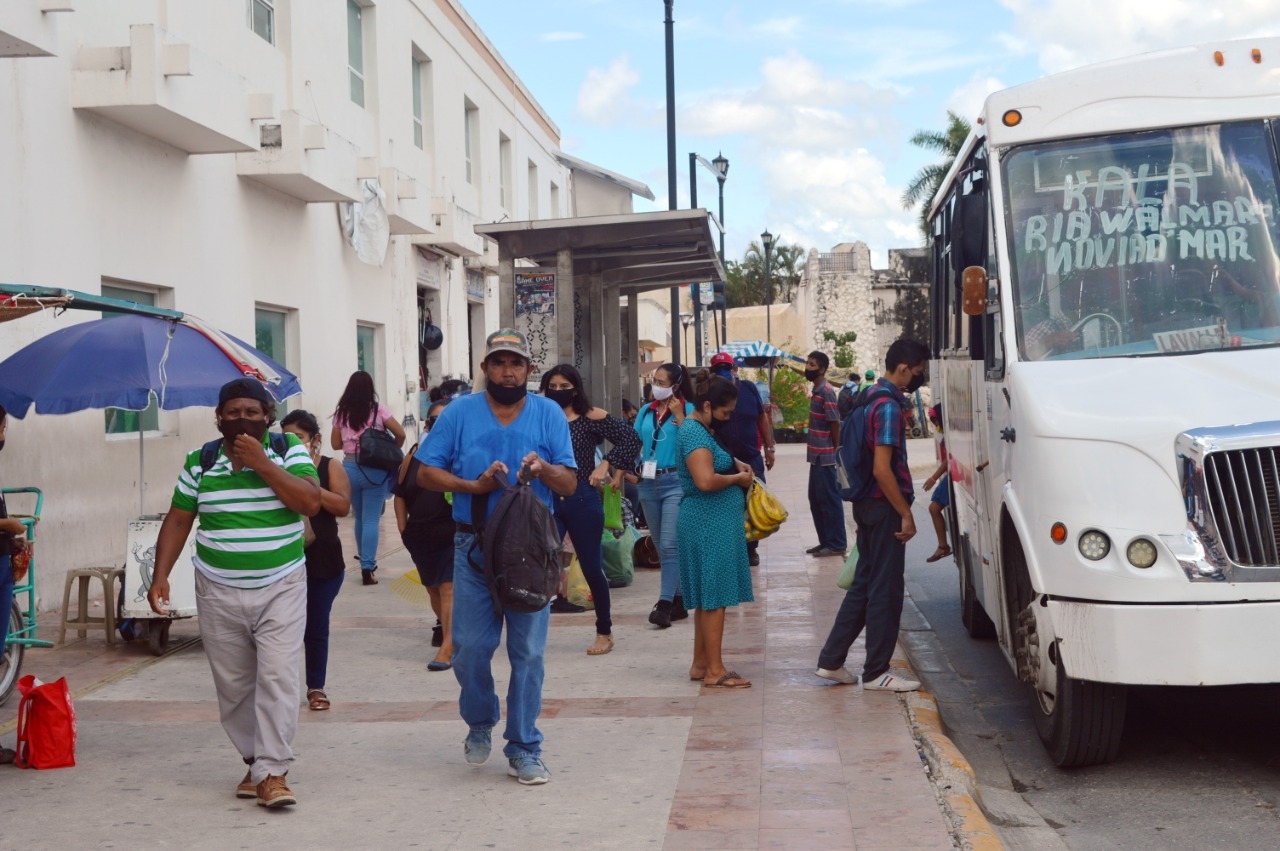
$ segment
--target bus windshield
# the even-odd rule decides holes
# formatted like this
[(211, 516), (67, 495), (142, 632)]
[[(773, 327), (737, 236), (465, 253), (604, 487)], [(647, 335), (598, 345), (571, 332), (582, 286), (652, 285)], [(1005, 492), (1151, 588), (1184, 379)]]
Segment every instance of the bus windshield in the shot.
[(1165, 355), (1280, 343), (1280, 234), (1277, 229), (1277, 164), (1269, 122), (1253, 121), (1060, 141), (1016, 148), (1003, 159), (1005, 197), (1010, 237), (1019, 353), (1026, 360)]

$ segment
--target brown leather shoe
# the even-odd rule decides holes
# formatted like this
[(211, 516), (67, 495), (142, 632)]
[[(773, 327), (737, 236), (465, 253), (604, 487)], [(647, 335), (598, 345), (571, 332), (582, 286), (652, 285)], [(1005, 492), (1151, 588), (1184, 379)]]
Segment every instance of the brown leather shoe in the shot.
[(257, 805), (273, 808), (293, 805), (297, 804), (297, 799), (287, 785), (285, 777), (272, 775), (267, 777), (256, 786)]
[(246, 799), (257, 797), (257, 788), (252, 779), (252, 773), (250, 769), (246, 774), (237, 787), (235, 793), (237, 798)]

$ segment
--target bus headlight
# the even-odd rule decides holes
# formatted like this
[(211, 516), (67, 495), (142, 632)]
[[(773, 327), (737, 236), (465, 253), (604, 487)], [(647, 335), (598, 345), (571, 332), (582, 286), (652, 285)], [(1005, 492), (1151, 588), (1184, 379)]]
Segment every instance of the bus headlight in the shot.
[(1111, 547), (1111, 543), (1107, 535), (1097, 530), (1089, 530), (1081, 535), (1078, 544), (1079, 551), (1084, 558), (1094, 561), (1099, 561), (1107, 556)]
[(1152, 542), (1144, 538), (1138, 538), (1129, 543), (1126, 550), (1126, 555), (1130, 563), (1137, 568), (1145, 569), (1151, 567), (1157, 559), (1157, 549)]

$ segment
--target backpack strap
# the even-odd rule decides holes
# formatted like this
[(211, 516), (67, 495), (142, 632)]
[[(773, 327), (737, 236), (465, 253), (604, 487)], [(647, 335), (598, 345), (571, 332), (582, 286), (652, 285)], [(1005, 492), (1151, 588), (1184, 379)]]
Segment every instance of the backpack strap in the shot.
[[(206, 443), (201, 447), (200, 458), (200, 465), (202, 472), (207, 472), (216, 462), (218, 454), (223, 445), (223, 438), (217, 438)], [(289, 450), (287, 438), (283, 432), (267, 432), (272, 450), (283, 460)]]

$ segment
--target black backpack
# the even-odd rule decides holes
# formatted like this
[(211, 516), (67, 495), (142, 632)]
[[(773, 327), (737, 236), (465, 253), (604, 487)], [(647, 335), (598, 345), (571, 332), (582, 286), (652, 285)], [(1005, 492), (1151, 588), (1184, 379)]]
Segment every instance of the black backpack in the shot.
[[(202, 472), (206, 472), (215, 464), (224, 439), (218, 438), (203, 445), (200, 454), (200, 465)], [(288, 451), (288, 443), (285, 434), (278, 432), (269, 432), (270, 444), (273, 451), (283, 460)]]
[[(487, 495), (477, 504), (473, 496), (473, 523), (477, 530), (473, 547), (468, 556), (470, 563), (482, 572), (488, 585), (495, 613), (500, 616), (504, 608), (523, 613), (537, 612), (547, 607), (559, 590), (561, 539), (551, 511), (520, 475), (514, 484), (509, 484), (505, 474), (497, 471), (495, 477), (500, 487), (497, 502), (490, 514)], [(474, 559), (478, 548), (480, 555), (479, 563)]]

